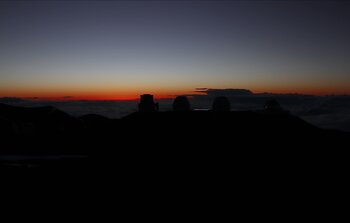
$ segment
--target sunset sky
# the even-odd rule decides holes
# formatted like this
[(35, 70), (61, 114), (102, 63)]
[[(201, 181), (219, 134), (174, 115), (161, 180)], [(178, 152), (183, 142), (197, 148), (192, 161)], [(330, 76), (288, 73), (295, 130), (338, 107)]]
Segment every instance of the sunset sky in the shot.
[(123, 99), (136, 98), (143, 93), (152, 93), (160, 97), (190, 93), (197, 87), (214, 88), (243, 88), (259, 92), (322, 94), (350, 94), (350, 3), (341, 1), (194, 1), (0, 1), (0, 97), (50, 97), (57, 98), (67, 96), (91, 99)]

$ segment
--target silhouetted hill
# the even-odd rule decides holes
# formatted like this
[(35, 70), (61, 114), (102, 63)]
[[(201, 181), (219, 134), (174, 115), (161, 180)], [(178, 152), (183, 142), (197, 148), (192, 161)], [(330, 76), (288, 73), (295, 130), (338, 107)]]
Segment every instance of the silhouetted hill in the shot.
[(12, 131), (17, 132), (21, 134), (28, 134), (47, 133), (60, 132), (65, 133), (73, 131), (80, 127), (81, 123), (75, 118), (55, 108), (50, 106), (44, 107), (30, 108), (18, 107), (4, 104), (0, 104), (0, 116), (3, 120), (7, 120), (13, 123), (13, 127)]
[(31, 156), (75, 156), (102, 155), (107, 161), (103, 165), (118, 166), (127, 172), (135, 172), (151, 171), (155, 173), (164, 171), (187, 170), (200, 166), (205, 169), (220, 167), (222, 173), (227, 172), (230, 165), (242, 164), (248, 168), (279, 163), (285, 165), (295, 162), (301, 165), (318, 163), (318, 158), (327, 159), (343, 152), (343, 144), (349, 137), (348, 133), (321, 129), (309, 124), (301, 119), (286, 112), (252, 111), (228, 112), (201, 111), (179, 112), (157, 112), (133, 113), (121, 119), (110, 119), (96, 115), (88, 115), (78, 118), (73, 117), (52, 107), (30, 108), (24, 108), (0, 104), (0, 130), (3, 137), (0, 153), (4, 155)]
[(3, 146), (2, 147), (0, 153), (5, 154), (55, 154), (76, 153), (80, 154), (83, 150), (81, 148), (73, 147), (75, 141), (74, 139), (76, 135), (83, 132), (83, 125), (82, 121), (52, 107), (25, 108), (2, 104), (0, 104), (0, 121), (1, 125), (0, 132), (4, 138), (2, 141)]
[[(175, 146), (174, 150), (182, 150), (189, 154), (192, 150), (200, 151), (210, 150), (214, 153), (218, 151), (233, 152), (245, 152), (249, 150), (270, 152), (271, 149), (280, 154), (287, 151), (300, 152), (301, 154), (311, 153), (323, 150), (322, 146), (328, 145), (330, 149), (341, 148), (341, 141), (345, 139), (348, 134), (342, 132), (323, 130), (312, 125), (295, 116), (285, 113), (254, 112), (250, 111), (236, 112), (193, 111), (189, 112), (177, 113), (173, 112), (155, 113), (135, 113), (121, 119), (121, 123), (124, 127), (126, 134), (134, 136), (140, 140), (145, 138), (146, 145), (155, 148), (162, 146), (166, 148)], [(134, 146), (138, 147), (139, 141), (134, 141)]]
[(115, 136), (119, 149), (114, 150), (116, 155), (107, 162), (108, 170), (118, 170), (118, 177), (129, 190), (134, 191), (141, 196), (150, 191), (160, 194), (172, 194), (171, 199), (187, 199), (191, 196), (197, 203), (206, 200), (224, 200), (228, 197), (242, 201), (253, 200), (260, 200), (264, 202), (270, 199), (283, 196), (286, 201), (305, 198), (306, 193), (309, 197), (333, 187), (329, 184), (338, 185), (346, 169), (347, 160), (344, 159), (348, 149), (344, 146), (349, 138), (347, 133), (324, 130), (311, 125), (299, 118), (284, 112), (249, 111), (232, 112), (193, 111), (191, 112), (134, 113), (120, 120), (119, 126), (122, 126), (123, 132)]

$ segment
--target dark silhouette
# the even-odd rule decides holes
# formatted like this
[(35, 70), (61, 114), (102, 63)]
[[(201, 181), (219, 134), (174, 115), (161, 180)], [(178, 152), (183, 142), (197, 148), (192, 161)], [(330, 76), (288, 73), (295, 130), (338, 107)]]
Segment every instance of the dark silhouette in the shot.
[(227, 97), (222, 96), (220, 97), (215, 98), (215, 99), (212, 106), (212, 110), (218, 112), (229, 112), (231, 110), (231, 106), (229, 101)]
[[(141, 96), (140, 111), (152, 111), (150, 112), (136, 112), (120, 119), (109, 119), (98, 115), (72, 116), (52, 107), (30, 108), (11, 106), (0, 103), (0, 132), (2, 136), (0, 146), (0, 167), (15, 168), (34, 168), (65, 169), (69, 170), (76, 169), (87, 171), (88, 165), (87, 158), (89, 154), (104, 157), (107, 161), (93, 163), (93, 168), (104, 168), (101, 172), (112, 171), (110, 176), (124, 174), (140, 181), (145, 176), (155, 182), (165, 176), (185, 178), (202, 177), (207, 181), (219, 182), (236, 172), (249, 177), (256, 175), (260, 170), (264, 178), (266, 173), (276, 176), (285, 176), (291, 168), (300, 175), (307, 173), (308, 166), (336, 165), (334, 154), (340, 154), (344, 145), (348, 142), (349, 134), (344, 132), (320, 129), (291, 114), (267, 112), (281, 109), (277, 102), (269, 102), (263, 111), (229, 111), (227, 100), (217, 99), (213, 106), (213, 110), (226, 112), (193, 111), (189, 112), (157, 112), (157, 107), (152, 95)], [(174, 102), (174, 111), (190, 111), (190, 105), (186, 97), (178, 97)], [(6, 159), (7, 155), (28, 156), (32, 158)], [(268, 143), (280, 140), (283, 143)], [(259, 144), (268, 144), (267, 148)], [(122, 176), (118, 181), (125, 181)]]
[(154, 102), (154, 98), (153, 95), (147, 94), (145, 94), (140, 96), (139, 111), (140, 112), (154, 112), (159, 110), (159, 104)]
[(277, 100), (272, 99), (267, 101), (266, 102), (264, 106), (264, 108), (265, 112), (272, 113), (286, 113), (287, 111), (282, 108), (280, 104)]
[[(255, 198), (268, 193), (267, 201), (274, 193), (279, 198), (293, 192), (299, 194), (306, 191), (309, 198), (311, 192), (328, 182), (334, 183), (335, 178), (344, 179), (347, 161), (341, 161), (341, 157), (347, 158), (347, 148), (343, 146), (347, 144), (350, 137), (348, 133), (321, 129), (311, 125), (299, 118), (289, 114), (280, 114), (252, 111), (211, 112), (205, 111), (177, 112), (136, 112), (120, 119), (109, 119), (94, 114), (76, 118), (51, 107), (35, 108), (24, 108), (0, 104), (0, 132), (2, 137), (0, 144), (0, 170), (20, 170), (26, 172), (45, 173), (43, 179), (49, 176), (57, 177), (68, 186), (83, 184), (77, 191), (87, 187), (92, 178), (97, 184), (97, 192), (105, 194), (130, 192), (143, 195), (150, 192), (163, 196), (179, 192), (186, 198), (193, 197), (194, 192), (198, 194), (198, 202), (205, 194), (227, 198), (231, 194), (244, 194), (244, 200), (250, 195)], [(303, 186), (315, 179), (320, 180), (306, 190)], [(20, 184), (22, 188), (28, 185)], [(324, 186), (328, 191), (330, 187)]]
[(4, 136), (4, 135), (8, 135), (14, 133), (15, 131), (15, 126), (13, 122), (11, 121), (0, 117), (0, 134)]
[(176, 97), (173, 103), (173, 111), (178, 112), (187, 112), (191, 110), (191, 107), (188, 99), (186, 98), (188, 97), (183, 96), (180, 96)]

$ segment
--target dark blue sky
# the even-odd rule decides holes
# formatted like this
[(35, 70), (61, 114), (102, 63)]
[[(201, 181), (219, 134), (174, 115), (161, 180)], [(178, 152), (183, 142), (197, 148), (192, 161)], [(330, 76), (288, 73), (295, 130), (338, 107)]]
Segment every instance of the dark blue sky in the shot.
[(27, 96), (62, 95), (108, 97), (122, 98), (136, 95), (146, 91), (164, 95), (191, 91), (197, 87), (222, 88), (249, 88), (256, 91), (315, 93), (350, 93), (350, 23), (350, 3), (329, 1), (7, 1), (0, 1), (0, 96)]

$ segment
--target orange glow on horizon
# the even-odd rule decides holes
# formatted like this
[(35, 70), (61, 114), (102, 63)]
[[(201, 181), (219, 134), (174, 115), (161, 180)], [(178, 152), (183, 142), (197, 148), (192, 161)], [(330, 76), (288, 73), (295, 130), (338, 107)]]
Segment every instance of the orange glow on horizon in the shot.
[(0, 91), (0, 97), (13, 97), (26, 99), (37, 100), (60, 101), (67, 101), (90, 100), (94, 100), (98, 101), (109, 100), (128, 101), (139, 100), (140, 95), (145, 94), (153, 94), (156, 99), (169, 99), (174, 98), (178, 95), (183, 94), (188, 94), (188, 92), (177, 92), (165, 93), (154, 91), (146, 91), (138, 93), (128, 93), (124, 92), (120, 93), (121, 92), (105, 94), (100, 92), (87, 94), (75, 94), (71, 92), (62, 93), (48, 92), (47, 93), (41, 92), (37, 93), (21, 92), (6, 92)]
[[(91, 92), (83, 91), (63, 91), (65, 90), (57, 91), (54, 90), (50, 91), (35, 91), (25, 90), (19, 91), (2, 89), (0, 92), (0, 97), (15, 97), (27, 99), (43, 100), (64, 101), (87, 100), (109, 100), (128, 101), (139, 100), (139, 96), (143, 94), (153, 94), (156, 99), (170, 99), (174, 98), (178, 95), (191, 94), (195, 94), (195, 89), (168, 90), (162, 89), (157, 89), (153, 90), (149, 89), (141, 90), (134, 90), (126, 91), (128, 90), (113, 91), (105, 90), (99, 91), (95, 89)], [(344, 88), (337, 88), (334, 86), (333, 88), (317, 87), (312, 88), (303, 86), (295, 88), (258, 87), (248, 86), (244, 89), (248, 89), (255, 93), (297, 94), (304, 94), (320, 96), (327, 95), (350, 95), (350, 89)], [(217, 89), (220, 89), (230, 88), (231, 87), (225, 87)], [(236, 86), (231, 88), (242, 88)], [(211, 88), (215, 89), (218, 87), (213, 87)]]

